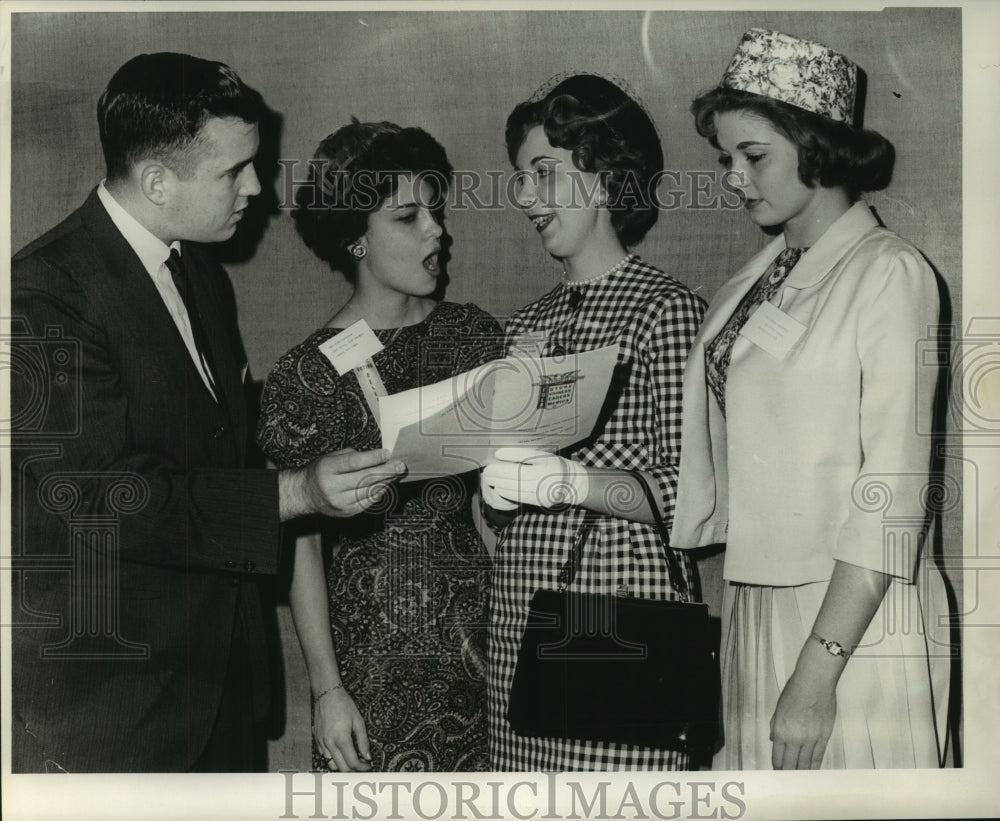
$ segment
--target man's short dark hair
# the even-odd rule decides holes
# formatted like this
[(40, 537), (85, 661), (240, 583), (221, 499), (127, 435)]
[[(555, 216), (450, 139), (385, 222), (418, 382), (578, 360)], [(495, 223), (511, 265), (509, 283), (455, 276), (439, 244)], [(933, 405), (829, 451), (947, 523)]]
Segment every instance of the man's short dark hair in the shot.
[(139, 54), (123, 65), (111, 79), (98, 104), (98, 124), (109, 180), (123, 179), (136, 162), (150, 157), (162, 161), (178, 174), (185, 175), (190, 171), (188, 151), (195, 144), (206, 121), (211, 118), (237, 118), (248, 123), (258, 123), (262, 115), (263, 104), (259, 94), (245, 85), (234, 71), (224, 64), (178, 53)]

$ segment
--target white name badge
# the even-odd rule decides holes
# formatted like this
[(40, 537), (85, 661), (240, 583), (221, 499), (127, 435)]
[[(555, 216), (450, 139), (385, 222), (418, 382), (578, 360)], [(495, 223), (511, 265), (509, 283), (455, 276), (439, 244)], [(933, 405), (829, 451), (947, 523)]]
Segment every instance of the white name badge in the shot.
[(341, 376), (362, 365), (377, 353), (382, 350), (383, 346), (365, 320), (361, 319), (356, 322), (340, 333), (320, 345), (319, 349), (328, 359)]
[(763, 302), (751, 316), (740, 331), (741, 335), (777, 359), (783, 359), (806, 330), (806, 326), (782, 311), (769, 302)]

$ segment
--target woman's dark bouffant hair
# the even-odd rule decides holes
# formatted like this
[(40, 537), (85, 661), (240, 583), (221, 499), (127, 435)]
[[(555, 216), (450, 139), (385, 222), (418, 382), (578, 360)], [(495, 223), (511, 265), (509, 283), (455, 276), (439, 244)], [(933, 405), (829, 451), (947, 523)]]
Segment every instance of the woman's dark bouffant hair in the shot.
[(691, 107), (698, 133), (718, 148), (715, 115), (727, 112), (746, 112), (764, 119), (798, 147), (798, 176), (805, 186), (843, 187), (853, 203), (863, 192), (881, 190), (891, 181), (896, 153), (891, 142), (875, 131), (854, 128), (849, 125), (774, 99), (740, 90), (718, 87), (696, 98)]
[(411, 175), (427, 181), (432, 188), (431, 201), (424, 204), (438, 216), (442, 215), (452, 172), (445, 150), (430, 134), (418, 127), (404, 128), (389, 122), (362, 123), (352, 117), (352, 122), (326, 137), (319, 146), (311, 163), (307, 182), (296, 189), (293, 215), (299, 235), (317, 255), (353, 283), (357, 274), (357, 262), (347, 248), (367, 232), (369, 214), (379, 209), (396, 191), (400, 175)]
[(516, 164), (516, 156), (527, 134), (533, 127), (541, 125), (551, 145), (571, 151), (575, 167), (582, 171), (600, 174), (607, 192), (612, 225), (620, 241), (627, 247), (638, 243), (655, 223), (659, 215), (650, 191), (664, 168), (663, 153), (655, 126), (641, 106), (613, 82), (597, 75), (578, 74), (559, 82), (542, 99), (525, 101), (517, 105), (508, 117), (505, 136), (508, 155), (512, 164)]

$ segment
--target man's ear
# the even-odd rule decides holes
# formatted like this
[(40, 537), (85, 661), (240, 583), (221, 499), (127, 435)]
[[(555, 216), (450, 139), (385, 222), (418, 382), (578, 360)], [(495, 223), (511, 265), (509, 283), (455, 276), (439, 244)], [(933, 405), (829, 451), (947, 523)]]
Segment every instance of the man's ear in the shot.
[(142, 164), (137, 170), (141, 189), (145, 197), (154, 204), (160, 206), (164, 204), (168, 198), (171, 181), (172, 172), (161, 163), (151, 161)]

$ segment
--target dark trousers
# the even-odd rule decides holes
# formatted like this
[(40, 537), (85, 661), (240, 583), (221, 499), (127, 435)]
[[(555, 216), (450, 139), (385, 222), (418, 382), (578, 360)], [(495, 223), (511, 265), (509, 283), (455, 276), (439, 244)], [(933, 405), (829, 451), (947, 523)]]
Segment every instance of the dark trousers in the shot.
[(220, 705), (207, 745), (191, 766), (190, 771), (228, 773), (266, 771), (267, 762), (265, 733), (263, 727), (255, 721), (252, 696), (253, 669), (247, 643), (246, 626), (242, 607), (238, 607), (230, 657)]

